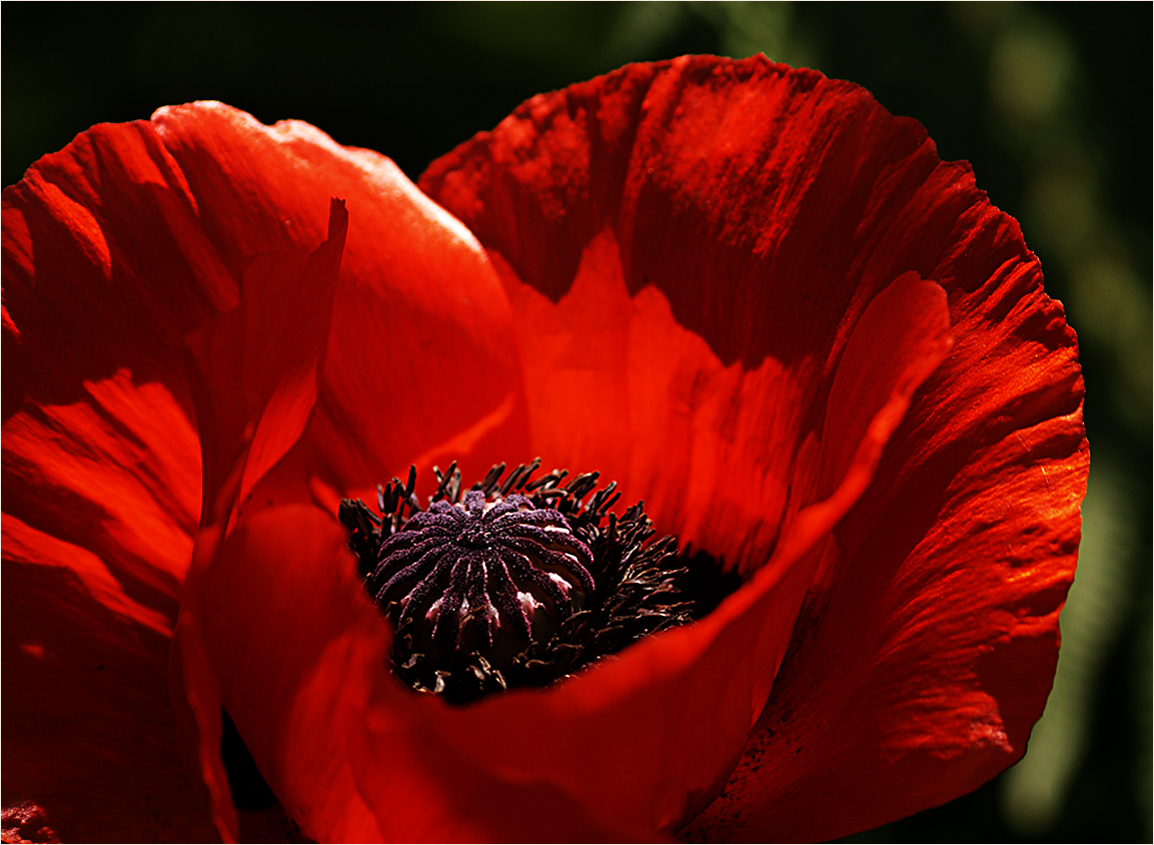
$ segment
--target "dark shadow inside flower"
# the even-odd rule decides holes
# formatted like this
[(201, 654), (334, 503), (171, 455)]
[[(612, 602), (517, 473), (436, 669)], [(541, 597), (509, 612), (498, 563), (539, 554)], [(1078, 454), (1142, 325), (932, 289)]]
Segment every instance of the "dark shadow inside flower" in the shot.
[(686, 548), (680, 556), (680, 564), (686, 568), (681, 580), (681, 592), (692, 604), (691, 614), (693, 619), (701, 619), (716, 609), (723, 599), (738, 589), (742, 583), (742, 578), (736, 570), (726, 565), (724, 559), (718, 559), (706, 552)]
[(239, 810), (263, 810), (278, 800), (257, 766), (231, 718), (222, 707), (221, 714), (222, 728), (220, 750), (221, 761), (227, 773), (233, 805)]
[(273, 842), (310, 843), (315, 842), (303, 834), (298, 826), (286, 813), (268, 784), (227, 712), (222, 709), (221, 714), (222, 727), (220, 757), (227, 774), (233, 805), (237, 812), (239, 824), (237, 842)]

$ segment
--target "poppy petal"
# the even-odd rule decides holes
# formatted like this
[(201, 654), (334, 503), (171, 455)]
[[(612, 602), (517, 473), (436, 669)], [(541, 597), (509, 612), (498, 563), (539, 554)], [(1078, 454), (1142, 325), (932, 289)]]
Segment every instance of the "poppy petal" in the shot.
[[(59, 595), (73, 599), (73, 614), (91, 612), (92, 599), (104, 604), (129, 631), (141, 624), (163, 639), (157, 647), (163, 667), (200, 508), (200, 457), (179, 348), (181, 336), (199, 331), (218, 311), (235, 307), (238, 287), (202, 223), (204, 211), (152, 124), (95, 127), (60, 153), (44, 158), (4, 195), (4, 439), (5, 535), (5, 560), (38, 565), (37, 578), (62, 581)], [(53, 690), (76, 682), (63, 674), (7, 700), (31, 700), (19, 713), (23, 732), (52, 717)], [(94, 685), (92, 719), (81, 715), (72, 721), (97, 746), (116, 741), (97, 716), (107, 710), (106, 688)], [(174, 750), (163, 673), (152, 673), (166, 720), (157, 747)], [(68, 654), (66, 624), (51, 626), (53, 641), (36, 647)], [(87, 774), (93, 782), (106, 783), (108, 771), (94, 768)], [(185, 782), (200, 813), (201, 790)], [(140, 725), (156, 725), (155, 712), (140, 714)], [(82, 600), (75, 578), (92, 598)], [(100, 616), (91, 625), (111, 624)]]
[(342, 200), (332, 199), (328, 237), (310, 256), (288, 251), (259, 255), (245, 268), (240, 306), (185, 337), (196, 365), (192, 375), (194, 397), (197, 401), (200, 440), (205, 462), (206, 511), (202, 515), (202, 524), (227, 523), (235, 503), (293, 446), (303, 430), (316, 400), (318, 369), (327, 345), (331, 310), (349, 217)]
[[(481, 248), (464, 228), (420, 193), (390, 161), (373, 152), (341, 148), (314, 128), (292, 121), (265, 128), (249, 116), (219, 104), (201, 103), (160, 110), (153, 119), (198, 197), (211, 197), (215, 220), (230, 220), (229, 228), (216, 230), (223, 254), (234, 255), (243, 279), (240, 308), (187, 339), (197, 363), (202, 445), (206, 456), (206, 511), (176, 635), (174, 682), (179, 715), (197, 739), (199, 760), (222, 835), (235, 839), (238, 825), (219, 756), (221, 673), (206, 648), (211, 623), (205, 621), (203, 580), (212, 573), (217, 548), (235, 515), (230, 503), (240, 497), (257, 509), (272, 503), (316, 499), (334, 513), (340, 494), (358, 494), (409, 464), (457, 451), (468, 469), (473, 450), (489, 453), (510, 442), (518, 455), (527, 451), (518, 409), (524, 400), (513, 345), (507, 342), (512, 316), (505, 295)], [(302, 234), (316, 231), (316, 200), (334, 192), (343, 195), (349, 223), (331, 222), (329, 237), (303, 268)], [(255, 463), (252, 452), (267, 420), (277, 423), (276, 447)], [(313, 409), (313, 367), (324, 352), (324, 363)], [(311, 292), (312, 306), (285, 287)], [(300, 366), (286, 368), (285, 355), (299, 359)], [(327, 350), (309, 343), (328, 337)], [(279, 394), (292, 401), (277, 405)]]
[[(152, 119), (196, 196), (211, 204), (213, 215), (206, 224), (239, 277), (253, 256), (278, 252), (289, 246), (310, 251), (324, 239), (330, 196), (343, 197), (350, 217), (335, 297), (315, 413), (295, 455), (253, 498), (262, 502), (286, 500), (285, 486), (321, 482), (325, 507), (335, 507), (339, 495), (370, 493), (376, 483), (405, 472), (412, 461), (463, 458), (468, 471), (483, 473), (492, 461), (526, 452), (522, 387), (512, 337), (512, 314), (500, 284), (474, 236), (420, 192), (388, 158), (368, 150), (341, 147), (314, 127), (292, 120), (265, 127), (249, 115), (219, 103), (198, 103), (160, 109)], [(480, 441), (491, 445), (484, 460), (469, 458)]]
[(179, 170), (147, 124), (96, 126), (61, 152), (41, 159), (3, 195), (4, 348), (3, 381), (5, 511), (43, 534), (85, 548), (113, 568), (112, 575), (145, 605), (158, 609), (172, 623), (199, 509), (200, 457), (178, 350), (180, 337), (235, 300), (235, 288), (196, 224), (197, 207)]
[[(203, 337), (212, 321), (238, 319), (241, 286), (251, 295), (288, 263), (296, 269), (325, 238), (325, 216), (332, 194), (345, 195), (364, 226), (348, 241), (336, 290), (328, 353), (338, 376), (320, 383), (314, 431), (294, 448), (332, 482), (321, 491), (332, 508), (349, 475), (365, 486), (419, 457), (501, 443), (518, 430), (522, 389), (508, 336), (512, 313), (483, 251), (464, 227), (420, 193), (388, 160), (370, 151), (342, 149), (316, 129), (293, 122), (266, 128), (244, 113), (211, 103), (161, 109), (149, 123), (95, 127), (63, 151), (34, 165), (23, 182), (5, 191), (3, 331), (6, 511), (36, 529), (63, 525), (62, 539), (91, 549), (121, 583), (130, 575), (156, 594), (170, 628), (201, 500), (200, 466), (181, 339)], [(310, 390), (284, 392), (290, 415), (241, 402), (261, 442), (261, 418), (280, 424), (268, 430), (268, 453), (242, 483), (253, 496), (284, 493), (287, 459), (257, 478), (297, 435)], [(118, 612), (155, 616), (135, 583), (123, 599), (94, 568), (85, 583)], [(285, 318), (248, 332), (253, 346), (273, 341), (280, 360), (296, 352), (282, 341), (294, 313), (273, 303), (265, 311)], [(339, 466), (352, 427), (367, 460)], [(75, 508), (108, 488), (120, 497), (88, 511)], [(248, 439), (218, 445), (226, 466)], [(141, 533), (103, 519), (105, 505)], [(406, 364), (381, 368), (376, 361), (397, 361), (396, 347), (408, 351)], [(131, 544), (127, 555), (104, 539), (111, 524), (115, 540)], [(223, 396), (227, 382), (193, 380)], [(226, 441), (203, 419), (201, 435)], [(172, 521), (181, 529), (180, 541), (167, 541)], [(76, 490), (75, 501), (59, 494), (54, 485)], [(527, 450), (522, 434), (513, 438), (518, 455)], [(383, 385), (388, 398), (366, 403)], [(72, 479), (73, 463), (88, 466)]]
[(1089, 457), (1081, 419), (1082, 386), (1073, 332), (1066, 326), (1061, 306), (1044, 296), (1037, 261), (1025, 251), (1014, 222), (988, 208), (980, 227), (997, 256), (1008, 259), (986, 284), (954, 289), (951, 310), (958, 342), (953, 354), (929, 379), (891, 443), (869, 492), (838, 526), (832, 546), (808, 595), (776, 687), (746, 753), (721, 798), (687, 831), (690, 837), (806, 841), (837, 837), (943, 803), (976, 787), (1020, 758), (1052, 684), (1059, 640), (1058, 616), (1075, 569)]
[[(177, 338), (231, 302), (236, 293), (196, 224), (196, 206), (180, 173), (147, 124), (95, 127), (61, 152), (41, 159), (3, 197), (3, 319), (4, 657), (6, 684), (4, 800), (33, 799), (66, 838), (153, 839), (206, 830), (201, 788), (185, 777), (174, 744), (164, 667), (199, 510), (201, 465), (188, 394), (180, 374)], [(140, 760), (151, 770), (145, 787)]]
[[(899, 601), (861, 602), (883, 591), (902, 560), (892, 548), (858, 557), (844, 549), (849, 525), (884, 546), (888, 528), (909, 520), (878, 480), (852, 513), (869, 515), (838, 529), (822, 549), (823, 560), (794, 639), (824, 632), (824, 651), (796, 659), (795, 673), (826, 691), (838, 682), (830, 668), (859, 671), (884, 657), (886, 670), (846, 695), (830, 689), (831, 701), (860, 716), (840, 736), (816, 715), (791, 733), (774, 723), (810, 712), (812, 688), (779, 678), (761, 730), (730, 790), (695, 830), (704, 835), (811, 838), (838, 835), (943, 801), (976, 785), (1016, 758), (1049, 688), (1056, 648), (1056, 618), (1073, 570), (1086, 461), (1075, 341), (1058, 307), (1041, 292), (1040, 273), (1015, 224), (976, 191), (968, 165), (943, 164), (919, 124), (886, 113), (862, 88), (765, 61), (690, 57), (638, 66), (528, 101), (497, 127), (432, 164), (419, 183), (473, 228), (492, 255), (520, 318), (523, 352), (556, 349), (548, 365), (526, 364), (532, 438), (600, 460), (648, 503), (660, 526), (749, 572), (761, 566), (831, 491), (865, 487), (885, 440), (854, 433), (895, 430), (905, 407), (893, 403), (886, 419), (859, 413), (858, 402), (879, 402), (868, 374), (905, 317), (879, 305), (886, 293), (904, 286), (910, 301), (948, 302), (956, 342), (949, 379), (939, 374), (901, 430), (920, 433), (888, 445), (890, 484), (921, 514), (957, 481), (953, 473), (990, 471), (1003, 482), (982, 490), (984, 512), (1022, 513), (990, 534), (1019, 549), (1012, 578), (986, 557), (950, 587), (994, 586), (975, 605), (957, 601), (934, 576), (971, 562), (962, 538), (975, 536), (973, 524), (923, 520), (927, 538)], [(920, 608), (954, 637), (910, 640), (903, 607)], [(920, 683), (935, 692), (934, 718), (911, 719), (899, 703)], [(889, 768), (879, 736), (904, 738), (905, 767)], [(598, 410), (571, 427), (558, 411), (575, 398)], [(595, 374), (578, 372), (577, 351), (609, 348)], [(662, 321), (673, 327), (641, 357), (636, 337)], [(717, 375), (728, 365), (754, 389), (719, 391)], [(977, 737), (966, 718), (980, 698), (987, 726), (1006, 726)], [(929, 777), (919, 767), (945, 746), (955, 760)], [(1027, 447), (1016, 460), (980, 453), (993, 442)], [(857, 766), (839, 767), (839, 743), (858, 747)], [(904, 667), (926, 673), (903, 686), (886, 682)], [(904, 646), (888, 650), (871, 635), (881, 627)], [(879, 699), (872, 710), (855, 707), (873, 682)], [(848, 802), (825, 783), (852, 787), (865, 798)], [(1024, 673), (1018, 690), (999, 681), (1012, 670)], [(875, 583), (863, 594), (843, 568)], [(792, 753), (812, 743), (826, 756)], [(936, 294), (908, 272), (941, 284)], [(924, 668), (934, 655), (948, 658), (932, 672)], [(887, 788), (884, 770), (906, 779)], [(1034, 442), (1040, 472), (1027, 467)], [(969, 702), (952, 695), (960, 686), (972, 691)], [(973, 669), (979, 652), (992, 674)]]
[(170, 628), (164, 615), (133, 600), (112, 575), (121, 563), (37, 531), (8, 513), (3, 515), (3, 663), (4, 667), (3, 728), (4, 757), (3, 784), (5, 808), (27, 799), (44, 808), (52, 828), (66, 841), (152, 842), (211, 839), (215, 834), (202, 790), (178, 750), (166, 681)]
[(212, 831), (201, 823), (207, 816), (200, 788), (188, 777), (176, 748), (165, 674), (170, 637), (199, 503), (199, 470), (194, 431), (178, 402), (158, 383), (136, 385), (126, 373), (86, 387), (88, 400), (20, 411), (5, 421), (3, 542), (5, 695), (4, 700), (4, 800), (31, 799), (46, 809), (55, 827), (64, 837), (147, 841)]
[(817, 466), (828, 395), (853, 328), (877, 293), (910, 270), (935, 280), (933, 259), (952, 245), (937, 243), (923, 255), (908, 255), (909, 233), (892, 224), (914, 187), (940, 164), (925, 133), (915, 122), (892, 118), (859, 87), (755, 59), (737, 62), (709, 57), (690, 57), (651, 65), (632, 65), (606, 77), (531, 99), (498, 126), (432, 164), (419, 183), (467, 223), (489, 250), (514, 303), (527, 384), (534, 449), (559, 464), (596, 467), (644, 501), (659, 527), (747, 572), (764, 563), (791, 516), (831, 492), (808, 484)]

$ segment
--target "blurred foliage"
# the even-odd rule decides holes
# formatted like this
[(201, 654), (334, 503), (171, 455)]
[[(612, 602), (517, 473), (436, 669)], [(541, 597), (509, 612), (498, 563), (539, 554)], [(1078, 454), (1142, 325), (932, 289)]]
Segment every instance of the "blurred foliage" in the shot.
[(1151, 101), (1150, 4), (840, 4), (643, 2), (639, 3), (343, 4), (7, 4), (3, 10), (1, 167), (4, 184), (12, 184), (39, 155), (59, 149), (94, 122), (146, 118), (158, 105), (219, 98), (268, 122), (293, 116), (318, 125), (340, 142), (384, 151), (414, 179), (434, 157), (498, 122), (526, 97), (609, 71), (623, 63), (703, 51), (743, 57), (757, 52), (863, 84), (892, 112), (916, 117), (927, 127), (944, 159), (968, 159), (994, 203), (1018, 218), (1045, 268), (1047, 289), (1066, 303), (1070, 322), (1079, 331), (1087, 390), (1085, 413), (1094, 458), (1079, 576), (1063, 616), (1064, 642), (1054, 693), (1024, 761), (1002, 777), (951, 804), (855, 837), (861, 840), (1149, 840), (1151, 836)]

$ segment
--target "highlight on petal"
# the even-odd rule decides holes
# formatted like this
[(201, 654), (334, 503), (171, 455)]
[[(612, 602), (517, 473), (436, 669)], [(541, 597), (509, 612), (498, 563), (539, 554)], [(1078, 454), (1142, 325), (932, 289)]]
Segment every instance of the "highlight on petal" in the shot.
[(730, 604), (798, 546), (821, 558), (779, 676), (769, 650), (754, 669), (774, 691), (728, 790), (690, 830), (690, 835), (725, 838), (827, 838), (881, 823), (964, 793), (1017, 759), (1048, 692), (1057, 645), (1057, 616), (1073, 571), (1087, 464), (1075, 339), (1056, 304), (1043, 295), (1039, 269), (1015, 222), (990, 206), (965, 165), (942, 163), (919, 124), (889, 115), (861, 88), (765, 61), (688, 57), (622, 71), (527, 101), (505, 121), (432, 164), (419, 184), (472, 227), (494, 259), (517, 313), (534, 449), (562, 455), (558, 462), (598, 466), (646, 502), (659, 527), (755, 576)]
[[(342, 197), (350, 215), (319, 386), (318, 405), (294, 457), (250, 497), (257, 502), (300, 500), (285, 489), (314, 489), (329, 508), (342, 493), (371, 491), (379, 480), (403, 473), (415, 456), (448, 462), (459, 455), (448, 452), (462, 437), (470, 448), (487, 438), (493, 445), (524, 442), (523, 388), (510, 335), (513, 315), (484, 252), (468, 230), (419, 191), (388, 158), (368, 150), (341, 147), (317, 129), (298, 121), (282, 121), (269, 128), (242, 112), (215, 102), (161, 108), (152, 120), (198, 196), (212, 197), (216, 234), (229, 252), (239, 257), (273, 253), (288, 243), (311, 252), (325, 237), (330, 197)], [(483, 460), (464, 455), (462, 465), (473, 472), (484, 472)]]

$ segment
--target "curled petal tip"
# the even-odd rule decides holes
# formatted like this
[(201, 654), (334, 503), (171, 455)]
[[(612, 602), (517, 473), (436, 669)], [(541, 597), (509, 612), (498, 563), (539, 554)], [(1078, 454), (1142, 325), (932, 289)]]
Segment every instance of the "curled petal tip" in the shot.
[(329, 218), (327, 240), (332, 240), (339, 236), (343, 237), (347, 229), (348, 221), (348, 213), (345, 199), (333, 197), (330, 202), (330, 214)]

